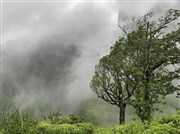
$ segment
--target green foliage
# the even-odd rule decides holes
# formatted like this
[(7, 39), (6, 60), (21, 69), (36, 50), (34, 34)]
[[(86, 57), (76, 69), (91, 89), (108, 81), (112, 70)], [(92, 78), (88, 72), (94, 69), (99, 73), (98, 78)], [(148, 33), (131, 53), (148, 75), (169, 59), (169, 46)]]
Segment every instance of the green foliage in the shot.
[(4, 96), (0, 96), (0, 128), (3, 127), (5, 118), (7, 115), (8, 114), (12, 113), (13, 112), (15, 111), (13, 110), (17, 108), (11, 103), (10, 99)]
[(97, 128), (94, 133), (97, 134), (114, 134), (113, 128)]
[(84, 123), (70, 124), (51, 124), (47, 122), (40, 122), (37, 127), (37, 129), (38, 133), (47, 134), (93, 134), (94, 129), (93, 125), (92, 125), (88, 123)]
[(150, 124), (149, 123), (149, 127), (145, 132), (145, 134), (147, 133), (148, 134), (152, 134), (156, 133), (161, 134), (176, 134), (180, 133), (180, 114), (178, 112), (177, 110), (177, 114), (178, 113), (176, 116), (163, 116), (158, 118), (154, 118)]
[[(134, 18), (133, 19), (137, 27), (134, 31), (128, 33), (126, 27), (120, 27), (126, 36), (127, 39), (120, 37), (111, 48), (110, 54), (103, 57), (99, 60), (99, 64), (95, 65), (95, 74), (92, 78), (90, 85), (92, 91), (96, 93), (98, 97), (113, 105), (116, 105), (121, 110), (125, 111), (125, 105), (131, 105), (136, 109), (136, 113), (142, 121), (149, 120), (153, 117), (153, 113), (158, 110), (154, 105), (158, 103), (163, 103), (163, 99), (170, 94), (177, 93), (177, 97), (180, 90), (179, 86), (173, 84), (172, 81), (180, 79), (180, 69), (178, 66), (180, 63), (180, 49), (177, 44), (180, 42), (180, 24), (175, 22), (180, 16), (180, 10), (169, 9), (165, 15), (154, 21), (153, 16), (155, 12), (151, 11), (143, 16), (142, 17)], [(174, 27), (171, 31), (165, 29), (173, 23)], [(121, 118), (123, 119), (124, 114), (120, 114)], [(174, 69), (169, 69), (172, 65)]]
[(142, 133), (146, 128), (146, 124), (144, 124), (139, 121), (133, 121), (129, 122), (120, 126), (118, 126), (114, 127), (114, 131), (115, 133), (130, 134), (142, 134)]
[(3, 129), (0, 129), (0, 134), (3, 134)]
[(142, 123), (139, 121), (132, 121), (127, 123), (126, 123), (122, 125), (118, 125), (110, 128), (99, 128), (95, 130), (95, 134), (142, 134), (144, 132), (146, 125)]
[(43, 117), (42, 115), (43, 119), (48, 121), (52, 124), (66, 124), (64, 123), (71, 124), (80, 123), (84, 122), (84, 119), (79, 116), (75, 115), (64, 116), (64, 118), (60, 112), (52, 112), (54, 113), (50, 112), (50, 114), (46, 116), (43, 115)]
[(154, 132), (152, 131), (159, 133), (170, 133), (175, 134), (180, 133), (180, 114), (178, 114), (173, 116), (171, 115), (165, 116), (165, 115), (161, 117), (157, 118), (155, 118), (149, 123), (149, 127), (145, 132), (147, 131), (148, 134), (150, 133), (150, 134)]
[[(52, 122), (50, 120), (42, 121), (38, 122), (31, 117), (30, 114), (24, 112), (20, 114), (18, 110), (16, 110), (12, 113), (8, 113), (3, 118), (4, 125), (0, 130), (0, 134), (156, 134), (179, 134), (180, 132), (180, 112), (178, 111), (177, 110), (177, 115), (168, 115), (155, 118), (150, 121), (143, 122), (135, 120), (133, 120), (122, 125), (118, 125), (108, 128), (96, 128), (90, 123), (76, 123), (78, 122), (76, 116), (72, 116), (67, 117), (72, 119), (73, 121), (68, 123), (66, 122), (58, 124), (58, 122)], [(58, 114), (59, 116), (62, 114), (52, 113), (50, 114), (52, 117), (52, 115), (56, 117)], [(54, 118), (49, 117), (55, 121)]]
[(72, 114), (67, 117), (68, 118), (68, 122), (66, 122), (70, 124), (83, 123), (84, 121), (84, 119), (82, 117), (75, 115)]
[(144, 131), (143, 134), (155, 134), (153, 133), (162, 134), (176, 134), (180, 133), (180, 132), (177, 128), (173, 128), (170, 124), (159, 124), (155, 126), (150, 126), (150, 128)]
[(20, 113), (18, 109), (17, 109), (12, 113), (10, 113), (10, 112), (5, 115), (3, 115), (3, 134), (31, 134), (36, 132), (36, 127), (37, 121), (32, 118), (31, 117), (28, 112)]
[(175, 116), (164, 116), (157, 118), (155, 118), (150, 122), (147, 121), (143, 123), (139, 121), (131, 121), (122, 125), (115, 126), (110, 128), (99, 128), (95, 130), (95, 134), (179, 134), (180, 132), (180, 114), (179, 114)]
[(112, 126), (114, 127), (108, 128), (100, 128), (96, 129), (95, 134), (142, 134), (147, 127), (147, 125), (139, 121), (131, 121), (122, 125)]

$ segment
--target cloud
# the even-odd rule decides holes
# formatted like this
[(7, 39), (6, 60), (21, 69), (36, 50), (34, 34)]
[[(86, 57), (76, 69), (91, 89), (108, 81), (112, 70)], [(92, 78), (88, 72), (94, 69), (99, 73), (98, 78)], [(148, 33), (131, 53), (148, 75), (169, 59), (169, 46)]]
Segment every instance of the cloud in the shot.
[(91, 94), (89, 87), (89, 83), (94, 72), (94, 67), (100, 57), (108, 53), (110, 47), (122, 33), (118, 27), (118, 12), (120, 12), (120, 19), (121, 23), (127, 23), (132, 16), (137, 15), (141, 15), (154, 7), (158, 7), (161, 9), (173, 7), (177, 7), (175, 4), (150, 2), (136, 2), (138, 3), (120, 2), (115, 3), (113, 2), (98, 2), (77, 2), (79, 3), (71, 2), (51, 3), (3, 3), (3, 90), (4, 94), (14, 95), (14, 102), (22, 108), (35, 105), (48, 105), (48, 109), (52, 110), (61, 108), (65, 111), (71, 112), (80, 102), (82, 100)]

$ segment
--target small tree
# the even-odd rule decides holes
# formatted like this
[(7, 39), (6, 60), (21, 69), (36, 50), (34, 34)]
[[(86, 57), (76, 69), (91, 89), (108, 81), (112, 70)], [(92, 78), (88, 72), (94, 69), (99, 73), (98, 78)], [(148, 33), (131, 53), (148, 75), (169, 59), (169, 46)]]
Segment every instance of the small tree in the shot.
[[(99, 63), (95, 68), (95, 74), (92, 79), (90, 85), (91, 88), (97, 95), (99, 97), (111, 104), (118, 106), (120, 110), (119, 117), (119, 122), (120, 124), (124, 123), (125, 119), (125, 109), (127, 104), (132, 105), (135, 109), (137, 114), (141, 119), (142, 121), (150, 119), (155, 109), (154, 104), (161, 102), (159, 97), (161, 96), (163, 98), (167, 95), (177, 92), (180, 90), (178, 86), (173, 85), (172, 82), (175, 79), (179, 79), (180, 75), (179, 74), (180, 70), (179, 66), (180, 62), (180, 50), (177, 44), (180, 42), (180, 32), (179, 23), (172, 25), (177, 26), (174, 31), (168, 32), (167, 28), (170, 23), (178, 19), (180, 15), (180, 10), (169, 9), (164, 17), (160, 17), (157, 21), (153, 21), (154, 12), (152, 11), (141, 17), (137, 18), (133, 18), (137, 28), (135, 31), (128, 33), (126, 27), (120, 27), (126, 35), (126, 38), (122, 37), (112, 46), (110, 54), (100, 59)], [(170, 70), (169, 67), (174, 65), (174, 68)]]

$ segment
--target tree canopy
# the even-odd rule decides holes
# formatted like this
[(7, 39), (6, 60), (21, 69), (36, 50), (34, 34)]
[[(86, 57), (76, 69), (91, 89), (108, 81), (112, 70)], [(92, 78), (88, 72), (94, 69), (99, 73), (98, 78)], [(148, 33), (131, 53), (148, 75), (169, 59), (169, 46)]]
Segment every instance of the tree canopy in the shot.
[[(127, 26), (119, 26), (126, 36), (127, 37), (120, 37), (116, 42), (111, 48), (110, 54), (107, 55), (101, 58), (95, 68), (95, 74), (92, 79), (90, 85), (91, 88), (97, 95), (99, 97), (111, 104), (118, 106), (120, 110), (119, 119), (120, 124), (125, 121), (125, 111), (126, 105), (132, 105), (135, 109), (137, 114), (142, 121), (151, 119), (151, 117), (153, 114), (154, 110), (158, 110), (155, 106), (155, 104), (163, 102), (162, 99), (166, 96), (170, 94), (177, 93), (177, 96), (180, 89), (179, 85), (174, 85), (172, 80), (179, 80), (180, 76), (180, 50), (179, 46), (180, 40), (180, 24), (177, 20), (179, 19), (180, 14), (180, 10), (171, 9), (166, 12), (165, 15), (158, 18), (159, 19), (154, 20), (155, 12), (151, 11), (141, 17), (134, 17), (133, 21), (136, 27), (136, 31), (128, 32)], [(173, 29), (168, 27), (173, 25)]]

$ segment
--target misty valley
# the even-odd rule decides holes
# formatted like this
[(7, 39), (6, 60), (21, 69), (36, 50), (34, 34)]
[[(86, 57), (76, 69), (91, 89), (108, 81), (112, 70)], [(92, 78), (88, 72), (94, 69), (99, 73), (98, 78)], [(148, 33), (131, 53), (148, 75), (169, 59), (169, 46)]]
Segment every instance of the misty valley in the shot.
[[(44, 2), (40, 3), (32, 2), (19, 2), (1, 2), (1, 31), (1, 50), (0, 67), (1, 72), (0, 113), (0, 134), (180, 134), (180, 30), (180, 14), (179, 1), (173, 2), (143, 2), (96, 2)], [(131, 7), (132, 12), (128, 12)], [(13, 16), (17, 13), (17, 17)]]

